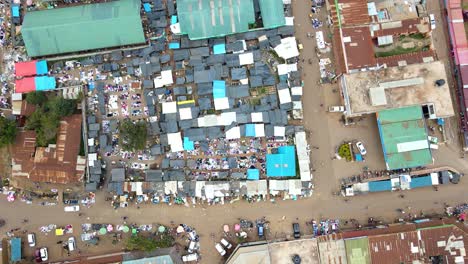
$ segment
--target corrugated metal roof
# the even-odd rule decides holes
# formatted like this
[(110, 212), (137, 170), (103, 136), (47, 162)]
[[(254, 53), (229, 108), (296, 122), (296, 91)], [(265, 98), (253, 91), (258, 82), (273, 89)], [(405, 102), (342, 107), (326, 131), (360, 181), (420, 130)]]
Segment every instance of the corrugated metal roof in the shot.
[(249, 30), (249, 23), (255, 23), (253, 0), (238, 1), (218, 0), (213, 2), (206, 0), (178, 0), (177, 5), (177, 11), (182, 33), (188, 35), (190, 39), (202, 39), (219, 36), (223, 36), (236, 33), (245, 32)]
[(427, 140), (427, 132), (425, 123), (423, 117), (421, 106), (411, 106), (402, 108), (385, 110), (378, 112), (377, 115), (378, 126), (381, 139), (384, 156), (386, 163), (388, 169), (395, 169), (415, 167), (426, 165), (432, 163), (432, 155), (429, 147), (410, 151), (400, 152), (402, 143)]
[(104, 3), (81, 5), (65, 8), (60, 8), (29, 12), (26, 13), (22, 27), (22, 34), (28, 54), (31, 57), (68, 53), (73, 52), (144, 43), (145, 41), (140, 15), (140, 1), (136, 0), (121, 0)]

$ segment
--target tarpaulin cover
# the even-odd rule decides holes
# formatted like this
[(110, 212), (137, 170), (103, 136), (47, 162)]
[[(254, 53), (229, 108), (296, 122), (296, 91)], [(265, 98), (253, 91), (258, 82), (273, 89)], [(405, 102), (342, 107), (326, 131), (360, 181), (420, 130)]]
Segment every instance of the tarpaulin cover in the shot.
[(13, 6), (12, 7), (12, 16), (15, 17), (19, 17), (20, 15), (20, 13), (19, 6), (15, 5)]
[(214, 80), (213, 83), (213, 95), (214, 99), (226, 97), (226, 86), (225, 81), (218, 80)]
[(410, 188), (414, 188), (423, 187), (432, 186), (432, 181), (431, 176), (424, 176), (422, 177), (413, 177), (410, 183)]
[(216, 54), (225, 54), (226, 52), (226, 46), (223, 42), (222, 44), (217, 44), (213, 46), (213, 53)]
[(145, 13), (146, 12), (151, 12), (151, 7), (149, 3), (144, 3), (143, 5)]
[(250, 137), (255, 137), (256, 133), (255, 135), (255, 124), (246, 124), (246, 131), (245, 136)]
[(259, 175), (260, 177), (259, 170), (257, 169), (248, 169), (247, 172), (247, 179), (250, 180), (259, 180)]
[(172, 42), (170, 43), (169, 44), (169, 49), (179, 49), (180, 47), (180, 43), (176, 42)]
[(31, 92), (36, 90), (35, 79), (34, 77), (30, 77), (28, 78), (24, 78), (20, 80), (16, 80), (15, 83), (15, 92), (18, 93), (26, 93)]
[(174, 16), (171, 16), (171, 25), (176, 24), (178, 21), (178, 17), (176, 15), (172, 15)]
[(34, 60), (35, 61), (19, 62), (15, 63), (15, 73), (17, 77), (27, 76), (31, 76), (36, 75), (37, 68), (36, 67), (36, 61)]
[(188, 137), (184, 137), (183, 140), (183, 144), (184, 150), (190, 150), (188, 151), (194, 150), (194, 142), (189, 139)]
[(35, 86), (37, 91), (42, 91), (51, 90), (56, 88), (56, 82), (54, 77), (42, 76), (38, 77), (35, 77)]
[(36, 62), (36, 74), (39, 75), (47, 74), (48, 73), (48, 69), (47, 62), (44, 60), (40, 60)]

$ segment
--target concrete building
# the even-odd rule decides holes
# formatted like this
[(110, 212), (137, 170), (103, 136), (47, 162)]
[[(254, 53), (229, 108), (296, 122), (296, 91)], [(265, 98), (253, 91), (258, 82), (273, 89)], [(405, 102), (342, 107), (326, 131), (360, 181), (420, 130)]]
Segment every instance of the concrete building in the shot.
[[(433, 112), (432, 118), (443, 118), (455, 115), (452, 103), (444, 64), (438, 61), (428, 63), (408, 65), (404, 67), (392, 67), (373, 71), (369, 71), (350, 74), (345, 74), (341, 77), (340, 84), (346, 109), (346, 116), (351, 117), (374, 113), (383, 110), (408, 106), (421, 105), (432, 106)], [(444, 80), (445, 82), (441, 85), (436, 85), (437, 80)]]

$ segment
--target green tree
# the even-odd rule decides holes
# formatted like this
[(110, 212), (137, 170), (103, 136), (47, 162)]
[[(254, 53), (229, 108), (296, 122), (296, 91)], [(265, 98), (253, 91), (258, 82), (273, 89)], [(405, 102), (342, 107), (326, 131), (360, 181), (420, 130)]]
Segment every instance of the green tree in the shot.
[(43, 105), (47, 100), (47, 98), (44, 92), (36, 91), (35, 92), (31, 92), (26, 95), (26, 101), (31, 104), (38, 105)]
[(167, 234), (162, 234), (158, 237), (146, 237), (138, 235), (132, 236), (127, 240), (127, 242), (126, 246), (127, 250), (132, 251), (136, 250), (145, 251), (149, 252), (159, 248), (166, 248), (171, 247), (174, 243), (174, 238), (171, 236)]
[(76, 102), (75, 100), (65, 99), (61, 96), (57, 96), (47, 102), (47, 109), (51, 112), (60, 117), (69, 116), (73, 114), (76, 108)]
[(17, 130), (16, 123), (14, 120), (9, 120), (2, 116), (0, 116), (0, 147), (3, 147), (12, 143), (13, 143), (16, 137)]
[(137, 235), (133, 236), (132, 236), (127, 240), (126, 249), (130, 251), (136, 251), (134, 250), (144, 251), (148, 252), (153, 251), (158, 248), (157, 245), (157, 241), (151, 238)]
[(119, 129), (120, 133), (120, 143), (123, 150), (133, 151), (140, 150), (144, 149), (146, 145), (147, 135), (147, 123), (143, 121), (138, 122), (134, 123), (130, 119), (126, 119), (121, 122)]
[(38, 108), (27, 118), (25, 126), (27, 130), (35, 130), (40, 128), (41, 124), (41, 119), (44, 113), (42, 108)]
[(42, 146), (44, 147), (56, 141), (56, 137), (59, 124), (60, 121), (58, 116), (52, 113), (47, 113), (49, 114), (43, 114), (41, 117), (41, 125), (39, 129), (36, 129), (37, 137), (37, 142), (38, 146)]

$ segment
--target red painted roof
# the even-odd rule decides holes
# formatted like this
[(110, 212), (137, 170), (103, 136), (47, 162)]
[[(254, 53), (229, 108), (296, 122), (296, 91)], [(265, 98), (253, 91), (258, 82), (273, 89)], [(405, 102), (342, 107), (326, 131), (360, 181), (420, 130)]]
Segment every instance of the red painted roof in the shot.
[(36, 90), (35, 85), (35, 78), (33, 77), (27, 77), (29, 78), (24, 78), (19, 80), (15, 80), (15, 92), (18, 93), (26, 93), (31, 92)]
[(376, 61), (373, 49), (374, 47), (370, 33), (370, 30), (368, 26), (363, 26), (359, 27), (347, 28), (342, 28), (343, 40), (345, 48), (345, 53), (347, 64), (349, 69), (357, 69), (369, 67), (373, 67), (376, 65)]
[(19, 62), (15, 63), (15, 73), (17, 77), (32, 76), (36, 75), (36, 61), (34, 60), (35, 61)]

